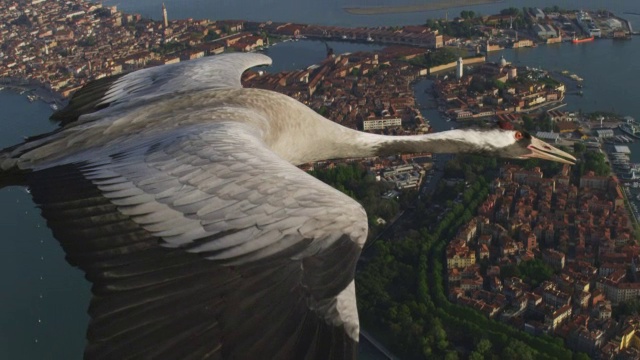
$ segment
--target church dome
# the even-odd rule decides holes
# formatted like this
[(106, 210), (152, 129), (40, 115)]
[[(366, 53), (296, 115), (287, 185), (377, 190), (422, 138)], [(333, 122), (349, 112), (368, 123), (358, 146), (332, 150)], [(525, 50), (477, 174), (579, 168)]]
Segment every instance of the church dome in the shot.
[(501, 58), (499, 64), (502, 67), (504, 67), (508, 65), (508, 63), (504, 57), (505, 56), (501, 56)]

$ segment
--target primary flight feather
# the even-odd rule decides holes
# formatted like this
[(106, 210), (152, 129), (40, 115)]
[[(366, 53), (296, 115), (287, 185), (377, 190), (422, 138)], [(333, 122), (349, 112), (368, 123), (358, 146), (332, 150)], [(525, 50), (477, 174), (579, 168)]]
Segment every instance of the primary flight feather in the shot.
[(516, 130), (456, 130), (428, 135), (390, 137), (359, 132), (331, 122), (290, 97), (270, 91), (242, 88), (239, 77), (250, 67), (272, 63), (268, 57), (258, 54), (228, 54), (137, 71), (91, 83), (74, 95), (68, 107), (52, 116), (63, 123), (60, 129), (0, 151), (0, 185), (27, 184), (47, 223), (65, 250), (70, 263), (81, 268), (93, 285), (85, 358), (135, 358), (342, 359), (355, 358), (359, 332), (354, 283), (354, 269), (367, 234), (367, 217), (361, 206), (347, 196), (299, 170), (295, 165), (326, 159), (364, 157), (411, 152), (475, 152), (511, 158), (539, 157), (571, 164), (576, 158)]

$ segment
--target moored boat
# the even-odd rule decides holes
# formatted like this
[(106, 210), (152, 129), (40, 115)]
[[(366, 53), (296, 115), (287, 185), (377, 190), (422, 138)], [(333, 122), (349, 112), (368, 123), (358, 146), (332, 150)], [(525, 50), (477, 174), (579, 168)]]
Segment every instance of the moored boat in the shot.
[(620, 130), (621, 130), (628, 135), (634, 137), (632, 138), (640, 139), (640, 132), (634, 125), (629, 123), (630, 124), (623, 124), (619, 125)]
[(594, 40), (594, 36), (590, 36), (590, 37), (579, 38), (575, 37), (572, 39), (572, 43), (575, 43), (573, 44), (579, 43), (590, 42)]

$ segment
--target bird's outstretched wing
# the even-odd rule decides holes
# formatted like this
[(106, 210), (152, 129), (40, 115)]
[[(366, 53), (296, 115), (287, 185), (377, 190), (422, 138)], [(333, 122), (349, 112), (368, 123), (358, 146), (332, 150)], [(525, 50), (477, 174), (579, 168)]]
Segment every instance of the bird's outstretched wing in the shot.
[(252, 67), (271, 64), (271, 59), (264, 55), (256, 53), (232, 53), (198, 59), (184, 62), (149, 68), (101, 79), (88, 84), (74, 94), (68, 106), (54, 113), (51, 118), (60, 122), (65, 125), (77, 120), (81, 115), (94, 112), (110, 106), (126, 103), (136, 103), (148, 101), (161, 95), (184, 93), (209, 89), (241, 88), (241, 76), (244, 71)]
[(268, 149), (247, 125), (222, 121), (218, 123), (182, 129), (130, 143), (120, 143), (117, 153), (106, 148), (104, 154), (83, 162), (56, 166), (27, 174), (27, 182), (51, 229), (64, 248), (69, 262), (85, 271), (93, 286), (86, 356), (90, 358), (126, 358), (143, 356), (149, 358), (338, 359), (355, 357), (358, 324), (353, 278), (355, 266), (367, 229), (366, 214), (356, 202), (284, 161)]

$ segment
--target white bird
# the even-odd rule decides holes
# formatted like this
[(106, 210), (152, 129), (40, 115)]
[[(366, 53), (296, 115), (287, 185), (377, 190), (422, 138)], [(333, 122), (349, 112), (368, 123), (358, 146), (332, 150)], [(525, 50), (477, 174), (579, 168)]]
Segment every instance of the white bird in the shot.
[(290, 97), (266, 90), (242, 88), (240, 77), (247, 68), (272, 63), (268, 57), (258, 54), (229, 54), (147, 69), (97, 81), (78, 91), (66, 108), (53, 115), (64, 123), (57, 131), (32, 138), (0, 152), (0, 185), (27, 184), (47, 223), (66, 252), (69, 263), (82, 269), (93, 284), (86, 358), (133, 358), (343, 359), (355, 357), (359, 331), (353, 272), (367, 234), (367, 215), (356, 201), (298, 169), (296, 165), (325, 159), (365, 157), (406, 152), (478, 152), (510, 158), (540, 157), (570, 164), (576, 158), (516, 130), (455, 130), (427, 135), (390, 137), (359, 132), (337, 125)]

